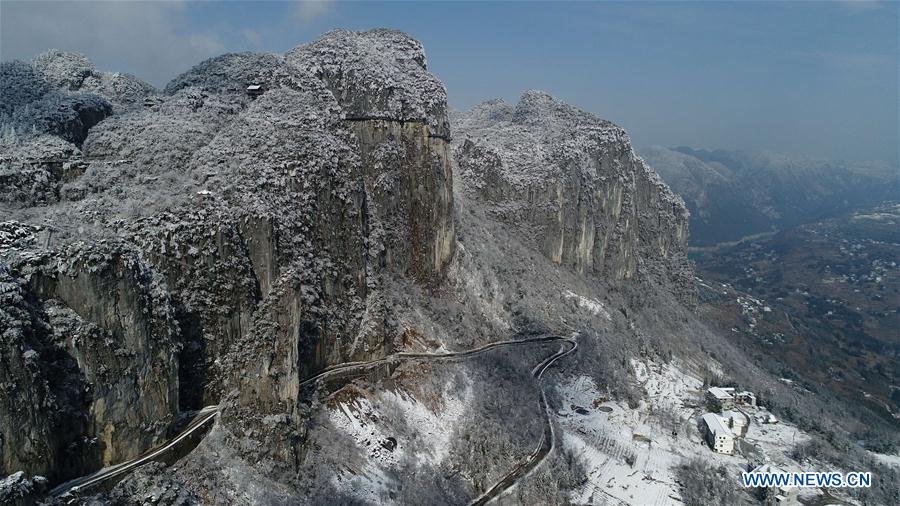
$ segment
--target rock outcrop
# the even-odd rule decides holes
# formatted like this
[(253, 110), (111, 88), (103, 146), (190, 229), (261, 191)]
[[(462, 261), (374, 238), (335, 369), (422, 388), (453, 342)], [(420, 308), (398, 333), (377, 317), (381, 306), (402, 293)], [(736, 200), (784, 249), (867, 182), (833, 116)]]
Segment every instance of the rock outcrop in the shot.
[(38, 56), (30, 63), (18, 61), (0, 63), (0, 199), (1, 204), (17, 207), (42, 206), (58, 202), (62, 185), (70, 182), (84, 170), (80, 148), (92, 128), (111, 115), (141, 106), (142, 101), (156, 93), (151, 86), (129, 75), (100, 72), (82, 55), (51, 50)]
[(24, 472), (18, 471), (0, 480), (0, 502), (5, 505), (14, 506), (28, 506), (37, 502), (42, 496), (46, 489), (48, 482), (46, 478), (41, 476), (27, 477)]
[[(58, 252), (44, 252), (15, 258), (1, 271), (3, 307), (0, 317), (0, 380), (5, 394), (0, 402), (0, 447), (4, 471), (22, 470), (56, 480), (131, 458), (161, 440), (178, 411), (177, 326), (163, 281), (149, 270), (136, 250), (128, 245), (103, 242), (89, 245), (75, 243)], [(39, 229), (22, 227), (9, 222), (0, 224), (0, 251), (10, 252), (33, 239)]]
[(156, 92), (151, 86), (127, 74), (98, 72), (93, 64), (83, 55), (55, 50), (50, 50), (38, 56), (30, 63), (17, 61), (0, 63), (0, 122), (3, 128), (4, 143), (9, 144), (18, 136), (26, 136), (36, 133), (49, 133), (79, 145), (83, 143), (90, 129), (115, 111), (122, 112), (137, 105)]
[(623, 129), (570, 106), (542, 92), (531, 91), (525, 93), (515, 108), (501, 101), (486, 102), (455, 119), (458, 133), (456, 152), (462, 189), (486, 203), (493, 215), (523, 230), (546, 256), (556, 263), (586, 274), (596, 275), (612, 281), (623, 281), (638, 278), (675, 278), (690, 293), (686, 254), (688, 213), (683, 203), (633, 151), (628, 137)]
[[(294, 49), (286, 54), (286, 60), (293, 66), (310, 69), (325, 85), (339, 102), (344, 117), (358, 140), (368, 195), (372, 200), (373, 217), (384, 230), (384, 264), (422, 281), (438, 281), (453, 252), (454, 240), (452, 213), (452, 178), (449, 148), (450, 134), (446, 92), (441, 82), (427, 71), (424, 50), (419, 42), (400, 32), (389, 30), (373, 30), (361, 38), (345, 31), (331, 32), (314, 43)], [(412, 242), (399, 248), (406, 241)]]
[[(614, 321), (599, 298), (599, 287), (651, 283), (686, 298), (686, 208), (632, 151), (625, 131), (536, 91), (527, 93), (517, 107), (491, 102), (458, 119), (465, 136), (452, 145), (445, 89), (428, 71), (422, 45), (401, 32), (383, 30), (356, 33), (339, 29), (284, 54), (232, 53), (202, 62), (158, 92), (136, 81), (98, 71), (82, 56), (52, 51), (28, 63), (3, 64), (2, 79), (14, 91), (2, 110), (7, 132), (0, 147), (0, 208), (8, 218), (0, 227), (0, 388), (0, 453), (3, 471), (46, 475), (52, 483), (130, 458), (160, 441), (179, 413), (215, 403), (225, 408), (211, 439), (231, 446), (240, 437), (241, 459), (264, 460), (285, 474), (297, 473), (307, 435), (308, 398), (303, 397), (299, 383), (324, 369), (342, 363), (378, 359), (402, 347), (483, 343), (515, 329), (545, 329), (545, 321)], [(471, 227), (468, 253), (456, 241), (453, 170), (457, 166), (470, 208), (459, 222)], [(529, 258), (504, 261), (516, 248), (486, 244), (500, 228)], [(543, 267), (529, 276), (537, 291), (508, 276), (534, 268), (535, 260)], [(593, 311), (563, 316), (548, 300), (571, 312), (577, 299)], [(165, 482), (149, 475), (134, 487), (165, 488)], [(59, 111), (62, 119), (41, 122), (43, 111)], [(186, 488), (173, 495), (186, 500), (195, 492)]]
[[(7, 394), (0, 411), (3, 472), (21, 469), (58, 480), (131, 457), (158, 441), (178, 412), (229, 399), (254, 412), (296, 413), (300, 380), (332, 364), (383, 357), (396, 340), (382, 293), (385, 278), (408, 277), (424, 288), (439, 285), (455, 249), (449, 124), (444, 86), (427, 72), (422, 45), (398, 31), (381, 30), (358, 33), (338, 30), (284, 55), (244, 53), (210, 59), (172, 81), (162, 93), (98, 71), (82, 56), (52, 51), (29, 63), (5, 63), (0, 76), (16, 97), (3, 105), (5, 135), (0, 152), (0, 205), (12, 220), (4, 224), (2, 259), (5, 274), (4, 337), (0, 376)], [(79, 118), (55, 123), (31, 121), (37, 112), (52, 109)], [(262, 95), (246, 93), (249, 85), (261, 86)], [(66, 107), (59, 106), (57, 95), (66, 97)], [(46, 416), (48, 406), (60, 415)]]

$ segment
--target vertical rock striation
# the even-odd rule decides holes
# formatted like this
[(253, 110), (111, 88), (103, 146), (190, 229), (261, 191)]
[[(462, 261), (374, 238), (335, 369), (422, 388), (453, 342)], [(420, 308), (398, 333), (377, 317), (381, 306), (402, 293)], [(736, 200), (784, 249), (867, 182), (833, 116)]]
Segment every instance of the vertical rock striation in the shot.
[(462, 186), (467, 193), (486, 203), (493, 215), (521, 229), (551, 261), (581, 273), (596, 275), (620, 284), (624, 281), (682, 277), (679, 284), (690, 293), (686, 254), (688, 213), (683, 203), (633, 151), (624, 129), (568, 105), (542, 92), (528, 91), (515, 108), (500, 101), (487, 102), (458, 117), (457, 126), (461, 134), (456, 149)]
[[(3, 339), (0, 360), (0, 381), (6, 393), (0, 401), (0, 435), (4, 471), (20, 470), (59, 479), (79, 474), (85, 468), (95, 468), (129, 459), (161, 440), (178, 412), (177, 328), (165, 286), (141, 259), (138, 252), (127, 245), (106, 242), (94, 245), (74, 244), (56, 254), (46, 253), (14, 261), (2, 271), (3, 312), (0, 322)], [(5, 222), (2, 235), (25, 237), (33, 230)], [(9, 242), (0, 240), (1, 249), (8, 249)]]
[[(655, 283), (663, 288), (686, 286), (687, 214), (683, 205), (633, 151), (623, 130), (538, 92), (527, 92), (516, 107), (490, 102), (459, 118), (465, 136), (452, 148), (445, 87), (428, 72), (422, 45), (400, 31), (333, 32), (284, 54), (231, 53), (198, 64), (159, 92), (131, 78), (99, 72), (83, 56), (52, 51), (29, 63), (2, 64), (4, 134), (0, 146), (0, 232), (0, 473), (45, 474), (54, 482), (128, 459), (159, 442), (178, 413), (210, 404), (226, 405), (219, 432), (242, 435), (242, 456), (272, 457), (295, 473), (301, 453), (306, 411), (299, 383), (331, 365), (382, 358), (411, 335), (422, 334), (422, 342), (437, 342), (425, 318), (409, 320), (409, 313), (429, 311), (423, 293), (440, 293), (455, 256), (453, 166), (458, 163), (461, 187), (558, 265), (617, 284)], [(484, 305), (483, 281), (467, 303)], [(496, 297), (509, 302), (525, 292), (521, 290)], [(476, 342), (471, 334), (456, 342)], [(255, 84), (262, 93), (246, 93)]]
[(314, 43), (287, 52), (286, 60), (296, 67), (309, 69), (330, 90), (342, 109), (342, 114), (357, 138), (372, 219), (384, 230), (383, 265), (423, 282), (438, 282), (453, 252), (454, 238), (452, 215), (452, 177), (449, 150), (450, 133), (446, 92), (441, 82), (427, 71), (425, 54), (421, 44), (402, 32), (381, 29), (358, 34), (342, 30), (331, 31)]
[[(380, 357), (390, 352), (395, 338), (382, 290), (388, 277), (409, 277), (425, 288), (439, 285), (455, 249), (449, 124), (444, 86), (427, 72), (422, 45), (401, 32), (380, 30), (359, 33), (339, 30), (283, 54), (234, 53), (207, 60), (172, 81), (162, 93), (127, 77), (99, 72), (84, 56), (52, 50), (29, 63), (2, 64), (4, 136), (0, 145), (0, 206), (11, 219), (2, 258), (5, 276), (4, 336), (0, 378), (8, 394), (0, 411), (4, 470), (49, 474), (54, 481), (126, 459), (156, 443), (176, 413), (233, 397), (239, 407), (257, 413), (297, 413), (300, 381), (331, 364)], [(71, 415), (45, 416), (47, 405)], [(248, 95), (249, 85), (261, 86), (262, 95)]]

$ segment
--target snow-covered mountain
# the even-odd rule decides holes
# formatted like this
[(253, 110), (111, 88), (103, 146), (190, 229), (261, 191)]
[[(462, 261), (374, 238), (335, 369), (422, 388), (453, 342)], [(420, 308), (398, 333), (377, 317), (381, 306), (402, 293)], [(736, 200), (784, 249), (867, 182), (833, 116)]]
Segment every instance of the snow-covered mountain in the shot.
[[(52, 50), (31, 62), (7, 62), (0, 67), (3, 135), (0, 151), (0, 387), (0, 501), (15, 504), (482, 504), (499, 500), (523, 504), (698, 502), (683, 474), (699, 469), (728, 478), (763, 456), (799, 466), (790, 445), (817, 441), (790, 422), (790, 410), (830, 414), (814, 430), (858, 435), (858, 416), (828, 398), (782, 382), (695, 315), (697, 283), (687, 259), (688, 213), (684, 203), (634, 151), (624, 130), (541, 92), (526, 92), (515, 106), (495, 100), (449, 118), (445, 88), (427, 69), (423, 46), (402, 32), (381, 29), (362, 32), (335, 30), (283, 54), (237, 53), (204, 61), (159, 91), (127, 76), (98, 72), (84, 56)], [(768, 410), (788, 418), (776, 429), (754, 431), (745, 454), (713, 456), (696, 428), (706, 386), (715, 380), (758, 392)], [(753, 500), (723, 480), (711, 495), (723, 489), (731, 505)]]

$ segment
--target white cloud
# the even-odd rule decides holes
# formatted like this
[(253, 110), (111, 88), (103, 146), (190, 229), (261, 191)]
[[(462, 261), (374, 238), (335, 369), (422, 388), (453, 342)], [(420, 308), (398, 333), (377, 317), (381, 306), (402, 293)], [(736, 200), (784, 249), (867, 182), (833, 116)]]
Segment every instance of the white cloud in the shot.
[(293, 4), (292, 15), (294, 18), (305, 26), (309, 26), (315, 20), (331, 11), (334, 4), (334, 0), (303, 0)]
[(218, 34), (188, 31), (184, 1), (156, 1), (126, 2), (97, 1), (75, 2), (27, 2), (3, 0), (0, 4), (0, 56), (1, 60), (22, 59), (27, 60), (50, 47), (84, 53), (102, 70), (127, 71), (159, 87), (203, 59), (222, 53), (225, 47)]

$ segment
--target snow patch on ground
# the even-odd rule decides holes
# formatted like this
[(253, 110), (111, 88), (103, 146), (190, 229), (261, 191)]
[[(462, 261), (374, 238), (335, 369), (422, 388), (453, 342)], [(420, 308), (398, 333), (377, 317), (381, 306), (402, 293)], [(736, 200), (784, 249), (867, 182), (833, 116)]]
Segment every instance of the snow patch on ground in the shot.
[(637, 380), (645, 392), (643, 400), (635, 410), (608, 399), (588, 376), (570, 377), (556, 387), (563, 400), (563, 408), (556, 414), (563, 446), (581, 461), (588, 473), (588, 482), (569, 498), (575, 504), (639, 504), (643, 505), (682, 504), (679, 487), (674, 478), (673, 468), (686, 458), (699, 457), (714, 465), (725, 465), (732, 473), (738, 488), (739, 473), (754, 458), (765, 458), (780, 466), (797, 466), (786, 455), (795, 443), (807, 437), (790, 424), (762, 425), (753, 419), (745, 439), (748, 455), (725, 455), (712, 452), (704, 442), (696, 424), (704, 411), (702, 399), (703, 382), (684, 364), (676, 362), (661, 364), (646, 360), (633, 360), (632, 365)]
[(900, 455), (892, 455), (873, 452), (870, 451), (869, 453), (872, 457), (881, 462), (885, 464), (900, 467)]
[(337, 489), (346, 491), (358, 499), (370, 503), (377, 503), (388, 494), (389, 490), (397, 486), (385, 471), (398, 466), (403, 449), (395, 447), (392, 451), (381, 445), (388, 442), (388, 435), (382, 426), (377, 423), (377, 413), (372, 403), (367, 398), (357, 398), (350, 402), (340, 402), (335, 409), (328, 409), (328, 417), (334, 426), (352, 439), (365, 456), (361, 468), (338, 469), (332, 477), (332, 483)]
[[(564, 446), (578, 456), (587, 470), (588, 482), (570, 498), (574, 503), (681, 504), (680, 494), (670, 469), (686, 456), (705, 452), (716, 458), (701, 442), (699, 436), (689, 433), (687, 427), (696, 408), (683, 401), (697, 399), (702, 382), (698, 378), (684, 373), (674, 364), (661, 365), (634, 361), (633, 365), (637, 379), (647, 391), (646, 399), (635, 411), (608, 399), (600, 394), (593, 380), (585, 376), (565, 382), (559, 388), (567, 407), (575, 406), (587, 410), (587, 415), (571, 409), (560, 413), (558, 420), (564, 432), (562, 437)], [(672, 435), (673, 428), (677, 430), (677, 436)], [(665, 410), (667, 415), (659, 416)]]
[(597, 299), (585, 297), (568, 290), (563, 292), (563, 296), (568, 299), (574, 299), (579, 307), (587, 310), (596, 316), (601, 316), (608, 321), (611, 321), (611, 317), (604, 304)]
[(364, 456), (364, 464), (352, 469), (338, 469), (331, 481), (335, 487), (366, 503), (375, 504), (384, 503), (390, 491), (401, 487), (392, 476), (396, 476), (410, 465), (437, 467), (447, 458), (451, 445), (450, 439), (458, 422), (473, 399), (474, 391), (470, 383), (459, 391), (450, 391), (448, 387), (442, 394), (440, 408), (434, 409), (405, 390), (382, 390), (369, 397), (357, 397), (350, 401), (341, 401), (327, 411), (328, 418), (334, 427), (351, 439)]
[(392, 452), (381, 445), (391, 436), (385, 432), (378, 422), (378, 412), (367, 398), (357, 398), (350, 402), (339, 402), (337, 408), (328, 411), (330, 421), (338, 428), (351, 437), (361, 449), (365, 450), (370, 461), (385, 465), (397, 465), (403, 449), (395, 448)]
[(434, 412), (424, 404), (409, 396), (393, 391), (384, 392), (378, 396), (381, 403), (388, 404), (393, 404), (403, 413), (406, 423), (415, 430), (421, 441), (429, 443), (425, 446), (417, 445), (416, 456), (420, 459), (426, 459), (428, 465), (435, 466), (441, 464), (448, 455), (451, 444), (450, 438), (457, 421), (461, 418), (467, 406), (473, 398), (473, 391), (470, 384), (456, 397), (452, 396), (449, 392), (445, 392), (444, 403), (439, 412)]

